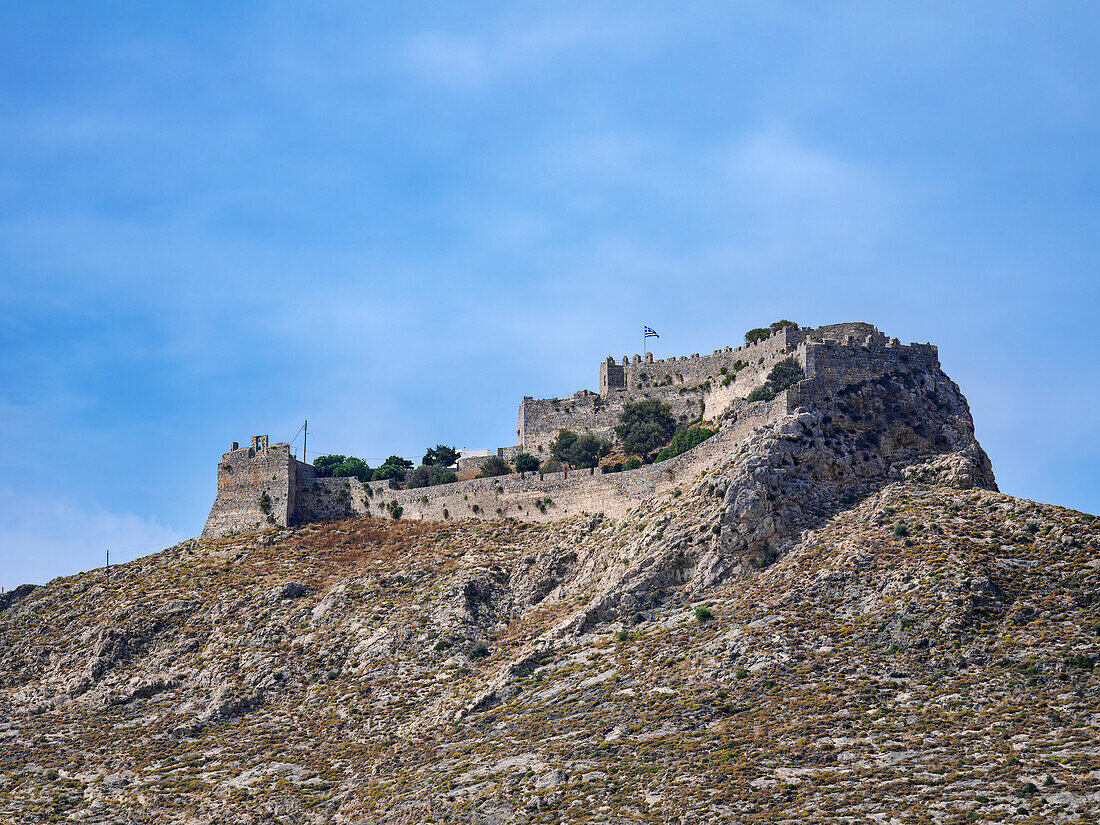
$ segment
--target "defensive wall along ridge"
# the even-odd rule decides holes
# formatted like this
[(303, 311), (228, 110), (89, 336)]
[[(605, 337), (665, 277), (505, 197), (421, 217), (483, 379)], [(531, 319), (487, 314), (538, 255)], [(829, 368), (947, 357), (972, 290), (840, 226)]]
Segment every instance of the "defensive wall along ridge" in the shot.
[[(269, 444), (267, 436), (254, 436), (246, 448), (234, 443), (219, 463), (217, 495), (202, 534), (206, 538), (357, 514), (418, 519), (507, 518), (545, 522), (583, 513), (600, 513), (617, 518), (647, 499), (688, 482), (762, 426), (797, 407), (833, 397), (843, 386), (905, 369), (938, 370), (938, 351), (932, 344), (901, 344), (867, 323), (855, 322), (815, 328), (781, 327), (764, 340), (707, 355), (654, 360), (651, 355), (615, 363), (610, 357), (600, 367), (600, 393), (583, 390), (566, 399), (522, 399), (518, 445), (497, 450), (506, 459), (521, 451), (547, 456), (550, 442), (561, 429), (589, 432), (616, 442), (614, 427), (624, 404), (650, 397), (669, 404), (679, 419), (719, 421), (719, 433), (691, 450), (667, 461), (617, 473), (583, 469), (549, 474), (530, 473), (481, 478), (422, 488), (397, 489), (388, 482), (363, 483), (353, 478), (318, 477), (314, 466), (295, 459), (286, 443)], [(746, 401), (752, 390), (763, 385), (772, 366), (790, 356), (803, 368), (804, 379), (769, 401)]]

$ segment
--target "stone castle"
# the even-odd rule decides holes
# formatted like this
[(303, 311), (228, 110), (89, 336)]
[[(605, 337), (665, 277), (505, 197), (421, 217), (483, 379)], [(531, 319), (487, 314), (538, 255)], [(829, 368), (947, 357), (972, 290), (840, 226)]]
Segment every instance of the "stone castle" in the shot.
[[(217, 495), (203, 531), (204, 538), (359, 514), (419, 519), (508, 518), (546, 522), (586, 512), (619, 517), (642, 501), (685, 483), (763, 426), (805, 404), (827, 401), (847, 386), (900, 372), (939, 372), (938, 349), (931, 344), (902, 344), (868, 323), (852, 322), (809, 328), (782, 325), (761, 341), (689, 356), (655, 360), (652, 355), (605, 359), (599, 370), (599, 393), (583, 389), (568, 398), (523, 398), (518, 415), (518, 444), (496, 451), (507, 460), (524, 451), (545, 459), (550, 443), (561, 429), (591, 433), (614, 442), (619, 413), (626, 403), (652, 397), (668, 404), (679, 421), (705, 420), (719, 425), (717, 434), (691, 450), (670, 460), (622, 472), (604, 472), (604, 468), (481, 478), (424, 488), (398, 489), (385, 481), (362, 483), (353, 478), (319, 477), (312, 465), (295, 459), (287, 443), (270, 444), (267, 435), (254, 436), (246, 448), (234, 442), (219, 464)], [(794, 358), (803, 370), (804, 378), (769, 401), (746, 401), (751, 392), (764, 384), (770, 370), (782, 359)]]

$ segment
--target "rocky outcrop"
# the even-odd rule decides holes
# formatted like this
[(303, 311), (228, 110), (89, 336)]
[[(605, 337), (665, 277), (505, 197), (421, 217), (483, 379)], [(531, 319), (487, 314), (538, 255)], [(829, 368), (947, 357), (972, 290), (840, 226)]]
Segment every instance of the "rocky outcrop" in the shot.
[[(894, 811), (938, 811), (991, 820), (1089, 821), (1100, 811), (1094, 776), (1095, 665), (1100, 659), (1100, 524), (1093, 517), (1000, 495), (962, 394), (942, 372), (920, 368), (862, 381), (737, 433), (709, 464), (673, 477), (663, 492), (617, 518), (589, 514), (548, 524), (507, 521), (416, 522), (355, 518), (212, 541), (190, 541), (111, 571), (94, 571), (25, 591), (0, 610), (0, 820), (365, 822), (832, 821), (889, 819)], [(726, 433), (748, 421), (741, 405), (722, 423)]]

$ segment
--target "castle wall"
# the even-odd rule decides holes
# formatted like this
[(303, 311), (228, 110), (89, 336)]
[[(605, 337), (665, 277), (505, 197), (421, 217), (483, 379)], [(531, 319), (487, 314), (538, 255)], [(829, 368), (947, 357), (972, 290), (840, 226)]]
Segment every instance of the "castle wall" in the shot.
[(581, 391), (568, 398), (536, 399), (525, 397), (520, 407), (520, 446), (543, 461), (550, 456), (549, 446), (561, 429), (566, 429), (581, 434), (588, 432), (614, 443), (619, 440), (614, 428), (625, 403), (646, 398), (656, 398), (670, 406), (677, 420), (688, 421), (701, 417), (703, 408), (702, 390), (682, 387), (660, 387), (629, 393), (621, 390), (610, 392), (606, 397), (586, 390)]
[[(566, 399), (537, 399), (525, 397), (519, 411), (520, 446), (541, 459), (549, 457), (549, 445), (561, 429), (591, 433), (614, 443), (619, 441), (614, 429), (624, 404), (652, 397), (669, 405), (678, 421), (688, 422), (701, 418), (713, 421), (726, 410), (734, 400), (744, 398), (763, 383), (772, 367), (783, 358), (796, 353), (798, 344), (808, 335), (826, 330), (828, 335), (846, 335), (877, 330), (870, 324), (853, 323), (808, 330), (782, 327), (765, 340), (704, 355), (695, 354), (678, 358), (654, 359), (651, 353), (644, 356), (624, 357), (620, 365), (609, 358), (600, 367), (601, 394), (583, 390)], [(723, 382), (732, 374), (733, 378), (723, 386)]]
[(754, 429), (788, 410), (784, 394), (772, 402), (740, 403), (738, 414), (721, 432), (691, 450), (668, 461), (618, 473), (582, 470), (548, 474), (514, 474), (484, 479), (478, 478), (425, 488), (392, 489), (387, 481), (364, 483), (348, 478), (308, 478), (303, 472), (296, 495), (298, 506), (296, 520), (307, 521), (358, 514), (389, 518), (393, 502), (402, 508), (402, 519), (514, 518), (525, 521), (547, 522), (582, 513), (603, 513), (611, 518), (621, 516), (647, 498), (686, 483), (725, 452), (731, 450)]
[[(289, 524), (294, 507), (294, 495), (297, 485), (294, 461), (285, 442), (268, 446), (267, 436), (256, 436), (248, 448), (233, 448), (222, 456), (218, 472), (218, 488), (215, 500), (202, 533), (203, 537), (218, 536)], [(261, 507), (261, 498), (266, 492), (270, 500), (270, 511), (266, 514)]]
[[(710, 381), (712, 386), (720, 382), (725, 375), (733, 372), (737, 361), (749, 365), (741, 371), (747, 374), (743, 378), (739, 373), (738, 380), (749, 382), (757, 372), (769, 363), (773, 364), (795, 348), (804, 338), (804, 331), (791, 327), (782, 327), (764, 341), (716, 350), (712, 354), (675, 357), (664, 359), (653, 359), (652, 352), (644, 356), (634, 355), (633, 360), (623, 359), (624, 380), (627, 391), (642, 391), (663, 385), (673, 387), (700, 387)], [(762, 376), (757, 385), (763, 382)]]
[(886, 375), (892, 372), (918, 369), (928, 372), (939, 370), (938, 348), (933, 345), (915, 343), (904, 346), (894, 338), (882, 344), (868, 343), (843, 345), (831, 342), (809, 342), (805, 345), (804, 360), (805, 379), (794, 388), (791, 397), (792, 404), (808, 403), (833, 396), (846, 385)]
[[(591, 433), (615, 442), (614, 426), (625, 403), (650, 396), (669, 404), (680, 420), (721, 419), (721, 432), (694, 449), (667, 462), (620, 473), (580, 470), (551, 474), (509, 475), (408, 490), (393, 489), (388, 481), (365, 484), (346, 478), (318, 478), (314, 467), (294, 459), (286, 443), (268, 445), (266, 436), (255, 436), (248, 448), (234, 447), (222, 457), (218, 473), (218, 493), (202, 535), (209, 537), (356, 514), (388, 516), (397, 505), (406, 519), (509, 518), (544, 522), (584, 512), (620, 516), (647, 498), (688, 481), (711, 464), (724, 451), (734, 449), (750, 431), (798, 405), (831, 398), (846, 385), (902, 370), (938, 371), (938, 349), (930, 344), (902, 345), (866, 323), (845, 323), (810, 329), (781, 328), (764, 341), (691, 358), (605, 362), (601, 367), (601, 394), (583, 390), (566, 399), (523, 399), (519, 412), (520, 444), (498, 452), (511, 458), (520, 448), (546, 459), (550, 443), (560, 429)], [(746, 403), (745, 397), (764, 382), (774, 363), (791, 356), (802, 365), (806, 378), (771, 402)], [(722, 380), (741, 361), (735, 378), (722, 387)], [(271, 512), (264, 512), (259, 501), (266, 492)]]

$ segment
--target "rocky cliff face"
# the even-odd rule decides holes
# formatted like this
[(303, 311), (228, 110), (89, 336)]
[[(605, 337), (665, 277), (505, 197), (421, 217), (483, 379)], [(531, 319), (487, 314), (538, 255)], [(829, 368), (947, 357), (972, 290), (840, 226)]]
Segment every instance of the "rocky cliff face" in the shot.
[(828, 404), (800, 409), (764, 428), (698, 476), (617, 520), (592, 515), (552, 524), (501, 522), (413, 523), (354, 518), (219, 540), (189, 541), (149, 558), (16, 592), (0, 604), (0, 817), (6, 821), (177, 822), (402, 822), (1009, 821), (1087, 821), (1100, 812), (1095, 663), (1100, 653), (1100, 525), (1093, 517), (1000, 495), (959, 391), (943, 374), (905, 373), (848, 388)]

